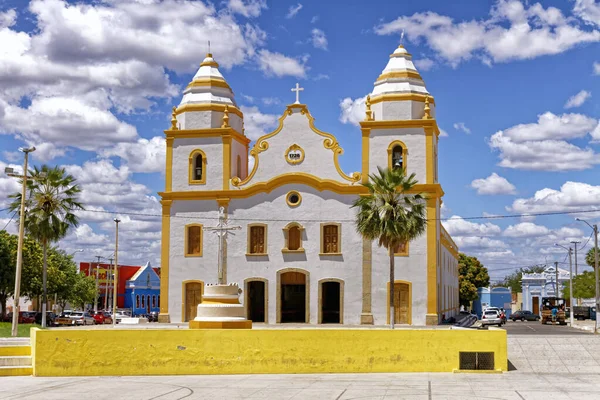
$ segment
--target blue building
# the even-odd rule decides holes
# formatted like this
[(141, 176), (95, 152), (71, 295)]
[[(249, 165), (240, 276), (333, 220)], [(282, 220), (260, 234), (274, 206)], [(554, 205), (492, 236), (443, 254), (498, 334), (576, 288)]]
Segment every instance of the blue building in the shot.
[(153, 311), (159, 312), (160, 300), (160, 278), (148, 262), (145, 266), (141, 267), (126, 283), (125, 290), (125, 308), (131, 309), (133, 315), (148, 314)]
[[(541, 297), (561, 297), (563, 285), (569, 281), (570, 277), (569, 271), (558, 268), (558, 272), (554, 266), (549, 266), (541, 273), (537, 273), (523, 274), (522, 278), (523, 310), (528, 310), (536, 314), (540, 314)], [(558, 277), (558, 286), (556, 283)]]
[(488, 287), (482, 287), (478, 289), (478, 298), (473, 301), (473, 311), (477, 314), (478, 318), (481, 318), (483, 309), (487, 307), (491, 307), (504, 308), (507, 318), (511, 315), (512, 295), (510, 288), (500, 287), (496, 287), (492, 288)]

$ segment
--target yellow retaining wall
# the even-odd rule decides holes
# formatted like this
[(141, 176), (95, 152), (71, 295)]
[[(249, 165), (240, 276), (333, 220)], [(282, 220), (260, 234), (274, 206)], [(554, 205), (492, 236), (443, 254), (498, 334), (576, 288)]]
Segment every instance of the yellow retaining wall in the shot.
[(495, 370), (507, 371), (507, 347), (506, 330), (483, 331), (455, 329), (414, 330), (318, 329), (284, 330), (169, 330), (156, 329), (140, 330), (82, 330), (78, 329), (52, 330), (32, 330), (34, 376), (156, 375), (200, 374), (305, 373), (409, 372), (451, 372), (459, 367), (459, 351), (486, 351), (495, 353)]

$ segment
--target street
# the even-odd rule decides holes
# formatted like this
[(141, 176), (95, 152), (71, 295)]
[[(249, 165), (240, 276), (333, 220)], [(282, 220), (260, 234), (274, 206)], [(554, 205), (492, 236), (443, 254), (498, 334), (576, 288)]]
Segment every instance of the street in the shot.
[(518, 321), (514, 322), (509, 319), (506, 324), (501, 327), (506, 330), (509, 336), (514, 335), (542, 335), (546, 336), (551, 335), (590, 335), (590, 332), (579, 329), (573, 328), (567, 325), (552, 325), (548, 324), (544, 325), (539, 322), (529, 321)]

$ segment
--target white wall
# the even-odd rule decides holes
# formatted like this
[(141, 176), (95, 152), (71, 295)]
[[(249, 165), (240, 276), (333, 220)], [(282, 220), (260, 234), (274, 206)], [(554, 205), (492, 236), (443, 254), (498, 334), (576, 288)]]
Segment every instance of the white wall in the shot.
[[(201, 139), (195, 138), (190, 138), (174, 139), (173, 146), (172, 191), (220, 190), (224, 187), (222, 182), (223, 168), (222, 162), (223, 158), (223, 145), (221, 137), (210, 137)], [(200, 149), (205, 153), (207, 158), (206, 170), (206, 184), (202, 185), (189, 185), (189, 157), (194, 149)]]

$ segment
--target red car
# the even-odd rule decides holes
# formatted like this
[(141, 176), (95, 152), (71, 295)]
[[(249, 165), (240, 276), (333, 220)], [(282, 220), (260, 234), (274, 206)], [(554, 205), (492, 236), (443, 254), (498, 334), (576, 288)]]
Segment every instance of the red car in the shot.
[(34, 312), (23, 311), (19, 312), (19, 320), (18, 322), (22, 324), (31, 324), (35, 323), (35, 317), (36, 313)]
[(95, 321), (95, 324), (112, 324), (112, 318), (110, 314), (111, 313), (99, 311), (92, 315)]

